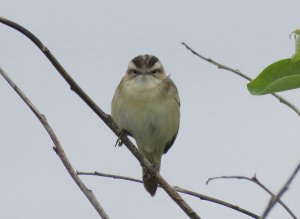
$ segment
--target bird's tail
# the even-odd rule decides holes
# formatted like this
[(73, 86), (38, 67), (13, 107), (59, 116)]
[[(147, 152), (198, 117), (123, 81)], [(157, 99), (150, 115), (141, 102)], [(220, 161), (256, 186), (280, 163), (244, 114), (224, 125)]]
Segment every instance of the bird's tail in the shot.
[(143, 182), (145, 189), (152, 195), (150, 196), (154, 196), (156, 192), (158, 185), (157, 181), (156, 180), (153, 175), (154, 174), (149, 173), (144, 167), (143, 169)]

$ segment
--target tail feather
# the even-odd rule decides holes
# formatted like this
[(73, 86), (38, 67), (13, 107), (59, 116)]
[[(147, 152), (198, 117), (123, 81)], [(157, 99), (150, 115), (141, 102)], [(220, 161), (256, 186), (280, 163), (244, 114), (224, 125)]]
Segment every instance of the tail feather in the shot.
[(152, 174), (147, 171), (147, 170), (143, 168), (143, 182), (145, 189), (149, 192), (151, 196), (154, 196), (156, 192), (158, 185), (157, 181), (156, 180), (152, 175)]

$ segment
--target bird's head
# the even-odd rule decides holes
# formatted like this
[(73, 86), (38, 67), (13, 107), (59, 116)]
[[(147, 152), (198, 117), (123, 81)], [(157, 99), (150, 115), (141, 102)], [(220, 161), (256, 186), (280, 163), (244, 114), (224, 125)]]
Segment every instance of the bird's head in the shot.
[(126, 76), (128, 80), (140, 78), (150, 78), (160, 80), (161, 80), (167, 77), (166, 76), (163, 65), (161, 63), (158, 58), (152, 55), (139, 55), (131, 60), (129, 63), (128, 68), (126, 74)]

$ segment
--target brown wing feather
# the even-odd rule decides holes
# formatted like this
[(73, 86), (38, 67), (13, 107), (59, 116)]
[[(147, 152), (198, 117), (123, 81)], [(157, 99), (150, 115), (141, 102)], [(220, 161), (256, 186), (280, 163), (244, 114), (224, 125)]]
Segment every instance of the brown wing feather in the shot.
[(177, 132), (171, 140), (171, 141), (167, 143), (164, 149), (163, 153), (166, 154), (168, 151), (172, 146), (177, 136), (178, 132), (177, 130)]
[[(175, 96), (174, 97), (176, 101), (177, 102), (179, 107), (180, 107), (180, 101), (177, 88), (173, 81), (171, 80), (169, 76), (164, 79), (167, 81), (166, 86), (167, 84), (167, 89), (171, 91), (168, 91), (174, 94), (175, 92)], [(171, 140), (172, 141), (170, 141), (166, 144), (163, 152), (164, 154), (168, 152), (168, 151), (172, 146), (173, 145), (178, 133), (178, 129), (176, 133), (177, 134), (175, 134)]]

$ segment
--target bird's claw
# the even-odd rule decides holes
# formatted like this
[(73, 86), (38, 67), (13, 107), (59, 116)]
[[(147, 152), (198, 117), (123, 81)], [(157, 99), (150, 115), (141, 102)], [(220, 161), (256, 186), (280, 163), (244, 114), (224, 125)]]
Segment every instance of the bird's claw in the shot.
[(118, 144), (119, 147), (123, 145), (122, 137), (123, 139), (124, 135), (128, 135), (127, 134), (126, 130), (122, 129), (120, 134), (117, 140), (116, 139), (115, 148)]
[(149, 171), (145, 171), (147, 174), (143, 176), (146, 180), (149, 179), (155, 178), (154, 177), (157, 172), (159, 172), (159, 167), (156, 165), (152, 164), (152, 166), (155, 171), (152, 173), (147, 172)]

